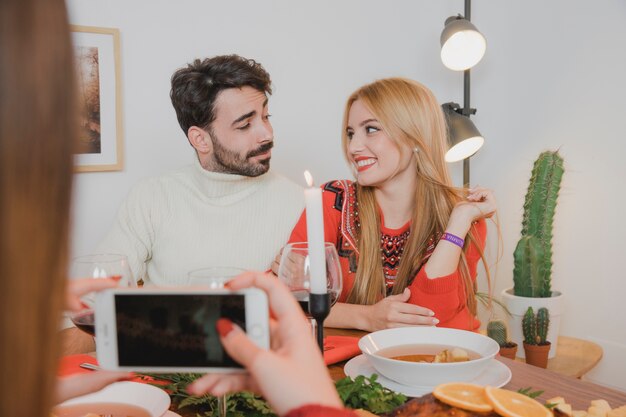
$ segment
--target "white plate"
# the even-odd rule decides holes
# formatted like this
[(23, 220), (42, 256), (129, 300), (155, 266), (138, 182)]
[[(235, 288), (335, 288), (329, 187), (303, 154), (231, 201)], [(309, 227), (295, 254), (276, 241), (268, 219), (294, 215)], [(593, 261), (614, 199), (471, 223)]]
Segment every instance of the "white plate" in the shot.
[(174, 412), (170, 410), (166, 411), (161, 417), (182, 417), (181, 415)]
[(71, 399), (57, 406), (58, 408), (62, 408), (63, 406), (98, 403), (114, 403), (132, 405), (143, 408), (149, 413), (151, 417), (161, 417), (168, 409), (171, 402), (170, 398), (167, 393), (161, 389), (148, 384), (124, 381), (111, 384), (100, 391)]
[[(360, 375), (370, 377), (373, 373), (378, 375), (377, 381), (383, 386), (396, 392), (412, 397), (418, 397), (431, 392), (435, 386), (409, 386), (398, 383), (378, 374), (368, 361), (364, 354), (362, 354), (349, 360), (344, 367), (345, 374), (353, 378)], [(488, 385), (496, 387), (500, 387), (505, 385), (510, 381), (512, 374), (509, 368), (501, 362), (493, 359), (486, 369), (476, 378), (467, 382), (479, 385)]]

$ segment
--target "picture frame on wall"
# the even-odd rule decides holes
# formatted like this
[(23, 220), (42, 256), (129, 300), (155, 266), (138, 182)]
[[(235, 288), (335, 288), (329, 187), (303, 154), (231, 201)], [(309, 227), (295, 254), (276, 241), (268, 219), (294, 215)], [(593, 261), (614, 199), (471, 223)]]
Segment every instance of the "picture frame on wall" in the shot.
[(71, 25), (71, 30), (75, 56), (77, 80), (79, 85), (80, 125), (79, 144), (74, 158), (75, 170), (79, 172), (114, 171), (123, 170), (123, 142), (120, 55), (119, 29), (109, 28)]

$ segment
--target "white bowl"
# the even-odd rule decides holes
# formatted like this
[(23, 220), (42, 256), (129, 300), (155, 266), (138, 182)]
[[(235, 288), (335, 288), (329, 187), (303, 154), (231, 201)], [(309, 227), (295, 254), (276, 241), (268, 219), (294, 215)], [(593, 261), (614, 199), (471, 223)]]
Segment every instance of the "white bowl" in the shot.
[[(399, 383), (411, 386), (432, 386), (448, 382), (467, 382), (475, 378), (486, 369), (499, 350), (499, 345), (492, 339), (477, 333), (454, 329), (431, 327), (402, 327), (377, 331), (363, 337), (359, 341), (359, 347), (370, 363), (380, 374)], [(441, 345), (456, 347), (476, 353), (481, 357), (466, 362), (446, 363), (426, 363), (410, 362), (383, 357), (376, 353), (382, 349), (414, 344)]]
[(167, 411), (170, 405), (170, 398), (167, 393), (161, 389), (151, 385), (127, 381), (114, 383), (97, 392), (71, 399), (62, 403), (55, 407), (54, 414), (61, 417), (65, 416), (84, 415), (88, 412), (96, 414), (105, 414), (120, 415), (110, 411), (111, 403), (116, 407), (133, 406), (142, 409), (142, 413), (138, 415), (153, 417), (160, 417)]

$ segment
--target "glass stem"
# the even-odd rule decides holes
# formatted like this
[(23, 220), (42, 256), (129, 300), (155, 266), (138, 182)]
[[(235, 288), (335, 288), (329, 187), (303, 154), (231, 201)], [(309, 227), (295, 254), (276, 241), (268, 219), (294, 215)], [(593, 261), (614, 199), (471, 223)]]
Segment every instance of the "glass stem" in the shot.
[(321, 352), (323, 353), (325, 349), (324, 348), (324, 329), (322, 324), (318, 323), (317, 326), (317, 331), (315, 336)]
[(227, 413), (227, 399), (225, 394), (223, 395), (217, 396), (217, 406), (218, 416), (221, 417), (226, 417)]
[(310, 324), (313, 337), (316, 338), (316, 326), (317, 328), (316, 320), (313, 318), (309, 317), (308, 319)]

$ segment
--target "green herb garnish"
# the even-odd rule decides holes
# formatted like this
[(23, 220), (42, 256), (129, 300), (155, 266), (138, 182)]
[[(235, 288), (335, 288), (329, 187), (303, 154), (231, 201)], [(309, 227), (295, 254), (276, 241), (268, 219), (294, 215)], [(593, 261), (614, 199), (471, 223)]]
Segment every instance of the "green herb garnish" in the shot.
[[(544, 391), (542, 390), (536, 391), (532, 391), (532, 387), (528, 387), (526, 388), (520, 388), (517, 392), (527, 396), (534, 399), (544, 393)], [(543, 405), (550, 410), (558, 406), (558, 403), (547, 403)]]
[(517, 392), (527, 396), (534, 399), (544, 393), (544, 391), (542, 390), (536, 391), (532, 391), (532, 387), (528, 387), (526, 388), (520, 388)]
[[(177, 409), (188, 408), (194, 412), (200, 417), (209, 417), (218, 416), (217, 403), (217, 398), (208, 394), (199, 397), (191, 395), (186, 391), (186, 387), (192, 382), (201, 377), (204, 374), (188, 373), (176, 373), (172, 374), (148, 374), (148, 376), (157, 379), (167, 380), (170, 383), (166, 385), (158, 384), (151, 384), (167, 391), (171, 398)], [(226, 396), (227, 406), (227, 417), (277, 417), (264, 399), (250, 392), (240, 392)]]
[[(407, 397), (389, 390), (376, 381), (378, 375), (373, 375), (369, 378), (360, 375), (354, 379), (347, 377), (337, 381), (335, 385), (341, 399), (346, 407), (355, 409), (359, 408), (364, 409), (376, 414), (386, 413), (407, 402)], [(218, 415), (216, 398), (210, 395), (206, 395), (199, 397), (193, 396), (186, 391), (187, 385), (199, 378), (203, 374), (181, 373), (172, 374), (148, 374), (147, 376), (168, 381), (167, 385), (158, 384), (154, 385), (167, 391), (177, 409), (188, 408), (194, 412), (200, 417), (212, 417)], [(277, 417), (264, 399), (250, 392), (241, 392), (227, 396), (227, 417)]]
[(374, 374), (369, 378), (362, 376), (357, 376), (354, 380), (349, 377), (344, 378), (336, 382), (335, 384), (340, 397), (346, 407), (354, 409), (364, 409), (375, 414), (385, 413), (391, 411), (406, 402), (407, 398), (405, 395), (396, 393), (384, 387), (376, 381), (378, 375)]

